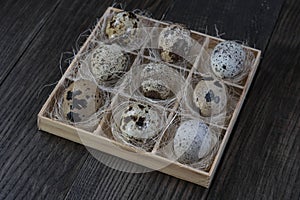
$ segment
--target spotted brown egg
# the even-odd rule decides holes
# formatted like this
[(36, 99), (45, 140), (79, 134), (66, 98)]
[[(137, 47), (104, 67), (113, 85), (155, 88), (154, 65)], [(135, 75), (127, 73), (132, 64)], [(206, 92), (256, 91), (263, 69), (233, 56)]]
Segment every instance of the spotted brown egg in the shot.
[(86, 120), (92, 115), (97, 112), (99, 108), (103, 105), (104, 100), (101, 91), (98, 89), (96, 84), (88, 80), (81, 79), (72, 83), (65, 91), (63, 97), (62, 108), (63, 114), (65, 119), (69, 120), (71, 122), (81, 122)]
[(207, 117), (208, 116), (212, 116), (218, 114), (224, 110), (227, 104), (227, 91), (225, 85), (221, 82), (218, 80), (211, 79), (207, 80), (200, 80), (194, 89), (193, 96), (193, 100), (194, 104), (198, 107), (200, 111), (200, 115)]
[(149, 105), (144, 104), (135, 102), (131, 102), (124, 110), (121, 116), (121, 120), (120, 127), (121, 132), (127, 137), (135, 139), (148, 139), (153, 137), (157, 135), (159, 130), (159, 128), (161, 125), (160, 113)]
[(141, 73), (141, 77), (143, 80), (141, 84), (141, 90), (144, 95), (145, 96), (152, 99), (157, 99), (164, 100), (174, 95), (171, 90), (169, 84), (171, 77), (172, 79), (172, 74), (175, 74), (172, 69), (168, 66), (162, 63), (153, 63), (151, 62), (144, 67)]
[(182, 26), (177, 24), (173, 24), (163, 29), (160, 34), (158, 40), (158, 47), (162, 49), (161, 56), (164, 61), (172, 63), (178, 61), (181, 57), (185, 58), (183, 57), (187, 56), (190, 50), (192, 43), (190, 35), (190, 31)]
[(209, 154), (217, 143), (218, 139), (217, 139), (216, 135), (211, 133), (209, 127), (205, 123), (200, 120), (193, 119), (195, 120), (190, 120), (182, 122), (177, 130), (175, 135), (173, 144), (174, 152), (179, 162), (186, 163), (195, 163)]
[(105, 32), (109, 39), (113, 38), (118, 37), (126, 35), (126, 34), (130, 36), (134, 35), (135, 31), (135, 29), (139, 27), (139, 20), (135, 14), (131, 12), (122, 11), (124, 12), (120, 12), (113, 16), (107, 23), (107, 25), (105, 31)]
[(99, 83), (104, 81), (108, 81), (113, 80), (119, 77), (126, 71), (129, 61), (129, 57), (125, 54), (123, 52), (121, 48), (121, 47), (116, 44), (108, 44), (100, 43), (98, 47), (91, 52), (91, 63), (90, 68), (93, 75), (97, 81)]
[(233, 41), (226, 41), (219, 43), (214, 49), (211, 56), (211, 66), (212, 70), (217, 77), (222, 78), (232, 78), (236, 76), (242, 72), (244, 67), (245, 59), (246, 61), (246, 54), (242, 46), (239, 44)]

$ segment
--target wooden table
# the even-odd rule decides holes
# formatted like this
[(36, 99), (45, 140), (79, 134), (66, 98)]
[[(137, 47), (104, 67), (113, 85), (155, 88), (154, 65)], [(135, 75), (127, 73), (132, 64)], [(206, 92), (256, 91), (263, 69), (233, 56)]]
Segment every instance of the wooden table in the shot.
[[(94, 25), (96, 21), (113, 2), (106, 0), (42, 0), (1, 0), (0, 5), (0, 120), (0, 199), (213, 199), (300, 199), (300, 193), (300, 66), (300, 0), (221, 0), (151, 0), (141, 1), (127, 0), (121, 5), (128, 10), (137, 9), (147, 9), (155, 18), (187, 24), (188, 28), (214, 35), (222, 35), (222, 38), (247, 41), (249, 45), (261, 49), (263, 53), (262, 61), (225, 152), (210, 190), (158, 172), (139, 174), (126, 173), (109, 168), (90, 155), (85, 147), (37, 130), (36, 116), (67, 65), (64, 61), (60, 69), (59, 61), (71, 57), (73, 50), (79, 48), (75, 45), (79, 35)], [(103, 158), (109, 159), (112, 163), (119, 164), (120, 159), (103, 154)]]

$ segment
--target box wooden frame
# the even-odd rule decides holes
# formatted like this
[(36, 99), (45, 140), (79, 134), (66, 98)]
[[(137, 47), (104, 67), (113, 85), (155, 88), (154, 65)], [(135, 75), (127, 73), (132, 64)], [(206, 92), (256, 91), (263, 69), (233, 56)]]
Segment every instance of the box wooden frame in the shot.
[[(51, 103), (56, 93), (65, 80), (65, 76), (63, 76), (54, 89), (44, 105), (38, 115), (38, 125), (39, 129), (78, 143), (83, 144), (82, 140), (85, 140), (84, 145), (86, 145), (97, 150), (107, 153), (152, 169), (158, 169), (162, 172), (173, 176), (208, 188), (211, 183), (229, 138), (242, 106), (259, 64), (262, 51), (245, 46), (243, 47), (253, 52), (255, 56), (255, 60), (250, 72), (244, 85), (243, 86), (227, 83), (242, 90), (241, 95), (225, 133), (211, 167), (208, 172), (196, 169), (180, 163), (169, 160), (152, 152), (144, 152), (113, 140), (75, 127), (49, 118), (44, 114)], [(193, 34), (219, 42), (223, 41), (225, 40), (194, 31), (192, 31)], [(95, 29), (81, 48), (79, 53), (83, 52), (95, 31)], [(161, 24), (167, 25), (169, 24), (154, 19), (142, 17), (150, 21)], [(112, 12), (118, 12), (121, 10), (111, 7), (106, 10), (105, 14)], [(70, 71), (75, 62), (77, 55), (68, 68), (66, 72)], [(100, 25), (103, 19), (100, 19), (96, 27)], [(160, 166), (165, 166), (167, 167), (160, 168)]]

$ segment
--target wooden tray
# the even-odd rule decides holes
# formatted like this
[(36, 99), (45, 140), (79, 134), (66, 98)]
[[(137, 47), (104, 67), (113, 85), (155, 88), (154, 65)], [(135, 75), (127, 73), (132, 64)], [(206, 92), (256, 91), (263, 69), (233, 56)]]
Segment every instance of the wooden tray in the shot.
[[(223, 153), (246, 96), (260, 61), (261, 51), (259, 50), (244, 46), (244, 48), (252, 52), (255, 57), (255, 60), (251, 69), (242, 84), (238, 84), (224, 81), (225, 84), (240, 91), (238, 102), (227, 127), (221, 127), (224, 132), (222, 138), (220, 145), (212, 164), (209, 170), (207, 171), (196, 169), (178, 162), (170, 160), (157, 154), (157, 149), (162, 138), (159, 139), (151, 152), (147, 152), (118, 142), (111, 137), (107, 137), (97, 134), (97, 129), (93, 132), (86, 131), (75, 127), (69, 124), (63, 123), (57, 120), (51, 119), (47, 113), (54, 106), (55, 98), (63, 89), (62, 85), (66, 82), (66, 74), (73, 70), (74, 70), (75, 63), (78, 59), (78, 55), (85, 51), (88, 45), (105, 19), (102, 16), (95, 28), (71, 63), (67, 70), (52, 92), (38, 115), (38, 125), (39, 129), (84, 145), (144, 166), (152, 169), (156, 169), (162, 172), (205, 187), (209, 187), (217, 168), (219, 162)], [(201, 40), (208, 45), (215, 45), (224, 40), (191, 30), (192, 36), (195, 40)], [(167, 23), (141, 16), (139, 17), (154, 24), (161, 26), (165, 26), (169, 24)], [(103, 16), (113, 13), (120, 12), (121, 10), (115, 8), (109, 7)], [(192, 76), (194, 67), (193, 67), (186, 78), (188, 79)], [(138, 53), (133, 53), (135, 56), (145, 56)], [(98, 129), (103, 126), (103, 119), (99, 125)], [(178, 108), (178, 104), (175, 103), (174, 109)]]

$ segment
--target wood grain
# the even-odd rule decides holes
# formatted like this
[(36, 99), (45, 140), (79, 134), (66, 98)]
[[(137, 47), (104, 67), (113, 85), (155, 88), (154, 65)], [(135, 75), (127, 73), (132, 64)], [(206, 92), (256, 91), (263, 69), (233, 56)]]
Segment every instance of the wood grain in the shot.
[(300, 155), (300, 140), (299, 136), (300, 130), (300, 68), (299, 64), (300, 52), (299, 53), (300, 41), (299, 37), (300, 31), (300, 27), (297, 25), (300, 19), (300, 15), (299, 11), (300, 7), (299, 1), (295, 0), (287, 0), (284, 6), (267, 49), (257, 77), (237, 124), (235, 134), (228, 146), (228, 150), (225, 155), (209, 194), (209, 199), (299, 199), (300, 195), (300, 163), (299, 159)]
[[(186, 185), (184, 181), (170, 176), (167, 176), (159, 172), (155, 172), (138, 174), (121, 172), (108, 167), (97, 160), (93, 157), (89, 156), (67, 196), (66, 199), (142, 199), (167, 199), (172, 197), (177, 189), (182, 189), (177, 187)], [(125, 168), (135, 168), (140, 167), (135, 164), (111, 156), (100, 152), (98, 152), (97, 158), (111, 163), (109, 165), (120, 165)], [(183, 194), (176, 193), (179, 198)], [(189, 197), (192, 194), (188, 194)]]
[(223, 1), (217, 0), (193, 0), (189, 1), (179, 0), (174, 5), (173, 9), (169, 11), (168, 15), (166, 16), (166, 20), (186, 24), (189, 28), (215, 36), (220, 35), (223, 39), (234, 40), (245, 42), (250, 46), (263, 50), (264, 50), (268, 42), (270, 35), (272, 32), (282, 4), (285, 0), (274, 0), (270, 1), (266, 0), (256, 0), (252, 1), (238, 0), (227, 0)]
[(0, 55), (1, 60), (0, 67), (0, 86), (14, 67), (22, 55), (26, 50), (35, 37), (44, 25), (45, 21), (51, 17), (53, 13), (59, 2), (59, 0), (51, 0), (39, 1), (31, 0), (33, 1), (11, 0), (6, 1), (1, 1), (0, 6), (0, 50), (1, 48)]

